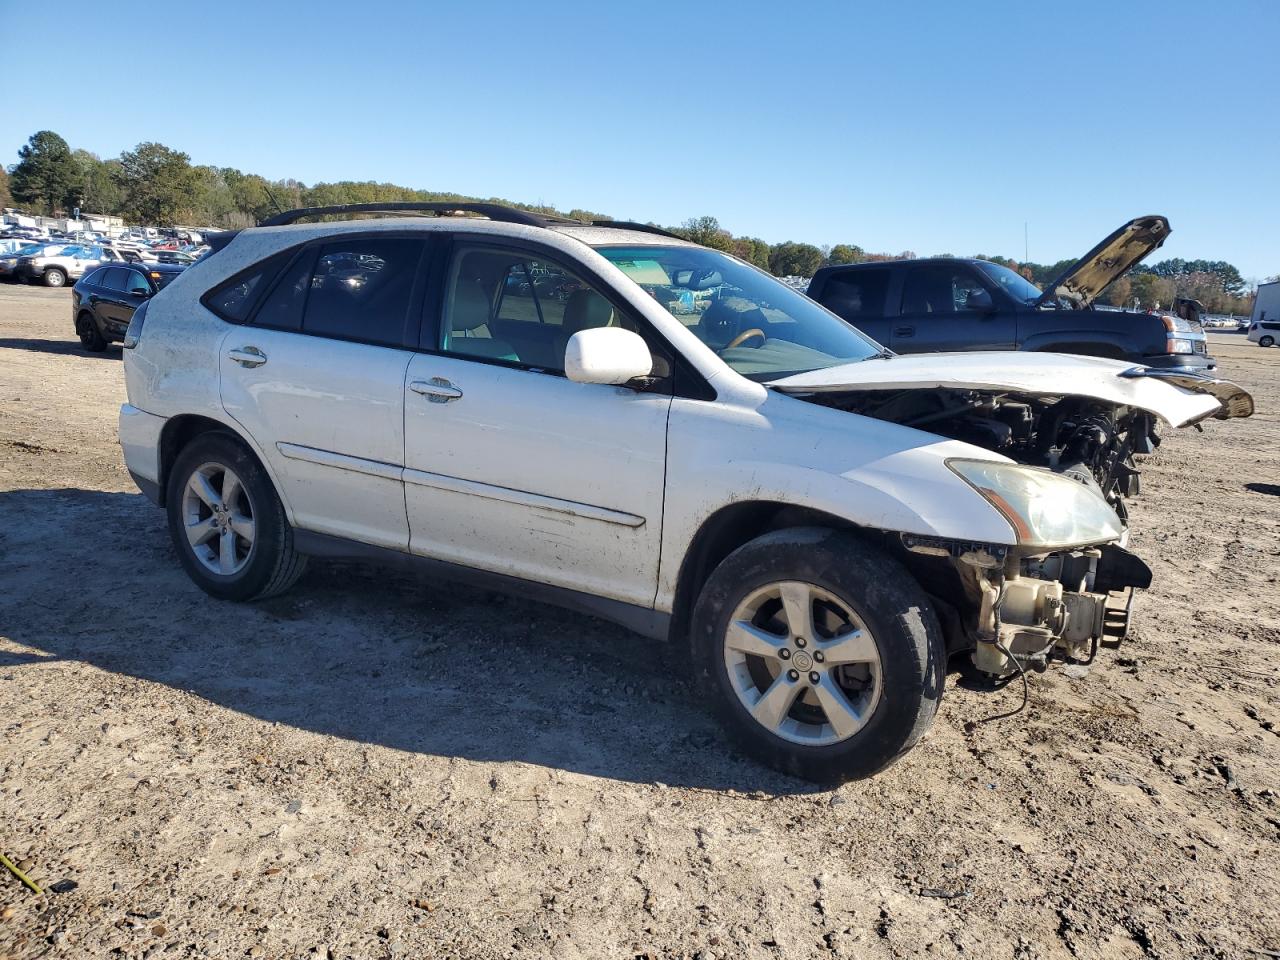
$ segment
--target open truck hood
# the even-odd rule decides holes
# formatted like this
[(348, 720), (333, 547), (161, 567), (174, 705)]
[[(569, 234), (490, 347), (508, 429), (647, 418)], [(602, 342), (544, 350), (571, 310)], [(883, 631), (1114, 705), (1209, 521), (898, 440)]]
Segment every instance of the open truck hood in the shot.
[(767, 383), (769, 387), (791, 394), (906, 390), (943, 388), (1049, 397), (1079, 396), (1142, 409), (1177, 427), (1184, 426), (1212, 416), (1220, 418), (1251, 416), (1253, 409), (1252, 397), (1236, 384), (1209, 376), (1148, 368), (1117, 360), (1062, 354), (1014, 351), (918, 354), (867, 360), (790, 376)]
[(1077, 307), (1087, 306), (1110, 284), (1160, 246), (1171, 232), (1168, 220), (1162, 216), (1155, 215), (1136, 218), (1120, 227), (1045, 287), (1037, 305), (1051, 303), (1060, 298), (1068, 299)]

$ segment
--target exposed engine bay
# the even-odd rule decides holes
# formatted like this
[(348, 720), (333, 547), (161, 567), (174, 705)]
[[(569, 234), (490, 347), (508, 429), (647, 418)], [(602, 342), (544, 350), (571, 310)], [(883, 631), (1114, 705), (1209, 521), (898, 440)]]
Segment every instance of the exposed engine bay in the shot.
[(1049, 468), (1098, 489), (1123, 521), (1126, 517), (1124, 498), (1139, 494), (1139, 474), (1133, 457), (1153, 452), (1159, 443), (1153, 416), (1148, 412), (1086, 397), (1047, 397), (942, 388), (930, 390), (877, 391), (813, 394), (809, 401), (908, 426), (990, 449), (1020, 463)]
[[(1102, 642), (1117, 644), (1126, 636), (1134, 590), (1149, 587), (1152, 573), (1144, 562), (1118, 545), (1046, 551), (901, 535), (901, 544), (919, 565), (934, 566), (920, 580), (936, 590), (935, 600), (954, 615), (946, 628), (952, 652), (969, 649), (976, 669), (994, 678), (1007, 678), (1028, 669), (1042, 670), (1054, 659), (1089, 663)], [(1101, 493), (1123, 523), (1127, 518), (1125, 499), (1139, 493), (1139, 474), (1134, 457), (1152, 453), (1159, 442), (1151, 412), (1083, 396), (1047, 396), (953, 388), (823, 392), (805, 397), (809, 401), (919, 429), (986, 448), (1023, 464), (1051, 469)]]

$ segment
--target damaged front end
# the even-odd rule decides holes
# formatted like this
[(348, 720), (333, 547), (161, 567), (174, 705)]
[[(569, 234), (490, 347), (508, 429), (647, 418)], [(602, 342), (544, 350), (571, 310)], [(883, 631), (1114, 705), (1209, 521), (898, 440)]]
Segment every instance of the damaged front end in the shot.
[(1043, 552), (1030, 548), (958, 542), (903, 534), (900, 541), (907, 553), (950, 564), (959, 595), (943, 601), (951, 616), (950, 645), (953, 651), (969, 648), (975, 668), (998, 679), (1022, 669), (1043, 670), (1054, 657), (1067, 662), (1091, 662), (1100, 644), (1115, 646), (1127, 636), (1134, 590), (1150, 587), (1152, 573), (1146, 563), (1117, 544)]
[(1144, 562), (1124, 549), (1128, 537), (1126, 500), (1139, 494), (1139, 464), (1159, 444), (1158, 423), (1174, 428), (1196, 425), (1209, 418), (1228, 419), (1251, 416), (1253, 398), (1236, 384), (1207, 375), (1158, 370), (1105, 359), (1053, 354), (924, 354), (863, 362), (784, 378), (769, 385), (804, 401), (946, 437), (995, 454), (997, 458), (952, 457), (945, 464), (1008, 522), (1013, 536), (1005, 543), (973, 543), (898, 533), (903, 558), (936, 605), (951, 653), (972, 649), (976, 668), (996, 678), (1043, 667), (1052, 659), (1090, 661), (1100, 644), (1118, 642), (1126, 636), (1134, 590), (1150, 587), (1152, 573)]

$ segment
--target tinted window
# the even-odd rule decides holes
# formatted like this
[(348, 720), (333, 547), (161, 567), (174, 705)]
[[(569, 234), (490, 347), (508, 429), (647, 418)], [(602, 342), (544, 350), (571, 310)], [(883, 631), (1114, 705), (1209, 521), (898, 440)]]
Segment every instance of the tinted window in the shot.
[(265, 260), (216, 287), (202, 298), (204, 305), (224, 319), (238, 323), (244, 322), (247, 318), (255, 300), (270, 281), (292, 258), (293, 251), (276, 255)]
[(131, 272), (121, 268), (111, 268), (98, 272), (104, 278), (98, 282), (103, 286), (109, 289), (117, 291), (121, 291), (125, 290), (128, 280), (127, 274)]
[(884, 317), (885, 300), (891, 271), (887, 269), (868, 269), (838, 273), (829, 278), (822, 292), (820, 302), (835, 313), (848, 319), (863, 317)]
[(414, 282), (423, 247), (422, 241), (409, 239), (379, 239), (365, 236), (326, 245), (320, 249), (306, 302), (302, 328), (305, 333), (390, 345), (402, 345)]
[(83, 281), (86, 284), (98, 286), (103, 286), (106, 278), (107, 270), (103, 269), (98, 269), (88, 274)]
[(136, 291), (140, 291), (146, 294), (150, 294), (151, 288), (145, 276), (134, 270), (126, 270), (127, 277), (126, 286), (126, 292), (131, 293)]
[(298, 332), (302, 327), (302, 316), (307, 296), (315, 254), (313, 249), (300, 256), (275, 285), (258, 310), (253, 319), (253, 325)]
[(953, 264), (943, 264), (909, 268), (904, 289), (902, 309), (902, 314), (952, 314), (969, 312), (966, 303), (971, 292), (985, 289), (969, 269)]

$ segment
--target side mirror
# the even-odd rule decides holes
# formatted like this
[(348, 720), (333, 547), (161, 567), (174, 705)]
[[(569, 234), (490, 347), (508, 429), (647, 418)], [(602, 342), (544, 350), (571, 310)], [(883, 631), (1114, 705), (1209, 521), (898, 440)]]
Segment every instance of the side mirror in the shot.
[(990, 313), (995, 312), (995, 306), (990, 292), (984, 289), (970, 289), (967, 294), (965, 305), (966, 310), (984, 313)]
[(129, 293), (133, 298), (144, 299), (150, 296), (150, 291), (134, 288), (130, 288)]
[(623, 385), (636, 378), (650, 376), (653, 366), (653, 358), (643, 339), (637, 333), (617, 327), (599, 327), (580, 331), (572, 335), (566, 347), (564, 367), (567, 378), (580, 383)]

